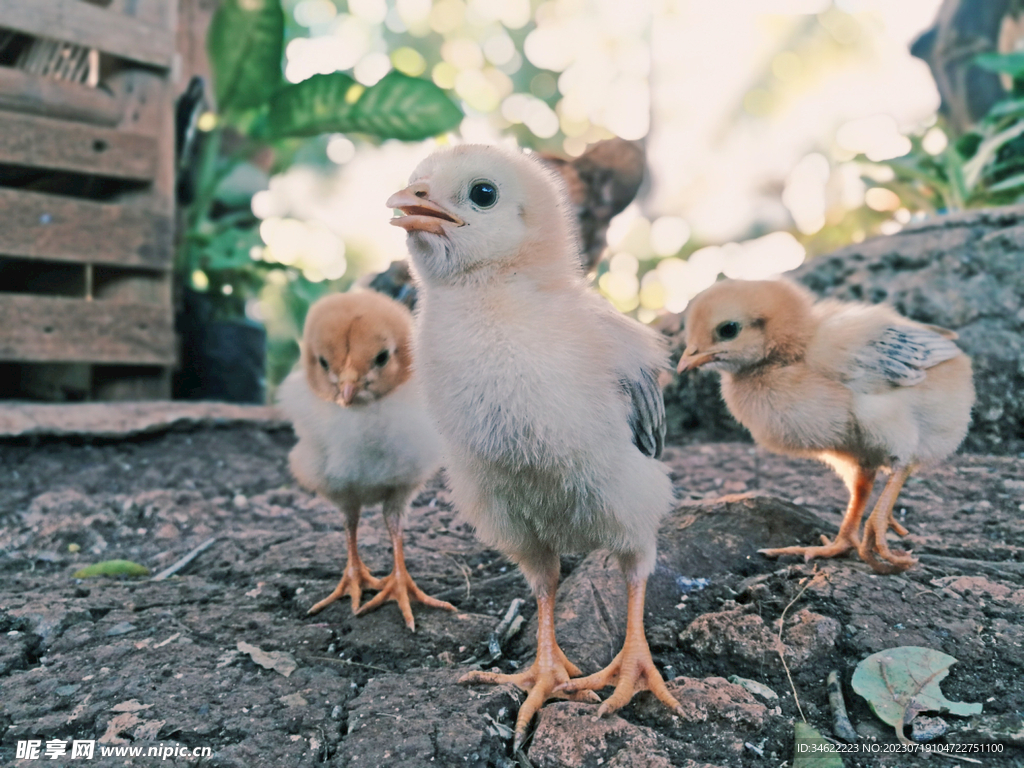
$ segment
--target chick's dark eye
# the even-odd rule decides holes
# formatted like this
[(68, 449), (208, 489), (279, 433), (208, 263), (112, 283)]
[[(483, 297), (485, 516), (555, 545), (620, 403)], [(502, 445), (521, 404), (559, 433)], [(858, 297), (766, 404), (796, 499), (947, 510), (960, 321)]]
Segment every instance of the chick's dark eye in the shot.
[(469, 196), (470, 201), (475, 205), (481, 208), (491, 208), (497, 201), (498, 194), (495, 185), (486, 181), (474, 182), (470, 189)]
[(374, 360), (374, 364), (378, 367), (384, 367), (388, 362), (390, 358), (390, 352), (385, 349), (376, 356)]
[(739, 323), (734, 321), (729, 321), (719, 325), (715, 331), (720, 340), (731, 340), (736, 338), (739, 334), (741, 327)]
[(320, 365), (325, 372), (329, 369), (328, 362), (322, 355), (317, 359)]

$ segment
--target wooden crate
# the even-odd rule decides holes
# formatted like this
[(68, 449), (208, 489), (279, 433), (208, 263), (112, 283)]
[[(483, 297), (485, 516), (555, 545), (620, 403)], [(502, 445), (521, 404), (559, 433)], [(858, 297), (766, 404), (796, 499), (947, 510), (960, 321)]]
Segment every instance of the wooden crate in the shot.
[(170, 373), (176, 357), (171, 278), (174, 231), (174, 156), (173, 109), (178, 0), (0, 0), (0, 398), (63, 400), (153, 399), (170, 397)]

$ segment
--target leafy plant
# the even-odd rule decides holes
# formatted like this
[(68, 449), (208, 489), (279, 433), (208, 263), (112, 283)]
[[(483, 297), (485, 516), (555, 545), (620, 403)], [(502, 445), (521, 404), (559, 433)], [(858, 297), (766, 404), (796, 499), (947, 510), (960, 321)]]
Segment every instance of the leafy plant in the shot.
[(880, 184), (923, 209), (937, 211), (1012, 204), (1024, 200), (1024, 53), (982, 53), (973, 62), (983, 68), (1006, 75), (1012, 82), (1011, 88), (970, 131), (954, 138), (942, 152), (932, 155), (925, 151), (921, 138), (912, 137), (912, 148), (908, 155), (881, 163), (893, 170), (894, 180)]
[(906, 646), (889, 649), (872, 655), (861, 661), (855, 669), (851, 683), (855, 692), (867, 700), (872, 710), (881, 720), (894, 727), (898, 739), (903, 743), (910, 743), (903, 730), (919, 713), (929, 711), (946, 712), (965, 717), (981, 713), (983, 704), (948, 701), (938, 685), (949, 673), (949, 668), (958, 660), (947, 654), (925, 647)]
[(249, 254), (262, 243), (248, 203), (260, 184), (242, 194), (229, 182), (243, 169), (264, 180), (288, 165), (308, 139), (327, 132), (356, 133), (376, 139), (420, 140), (455, 128), (462, 118), (462, 111), (432, 82), (393, 71), (368, 89), (341, 72), (315, 76), (295, 84), (286, 83), (281, 75), (286, 22), (280, 0), (223, 0), (212, 18), (207, 43), (218, 113), (214, 122), (207, 118), (195, 174), (194, 198), (185, 210), (184, 229), (175, 264), (180, 281), (209, 293), (220, 317), (242, 317), (246, 299), (261, 289), (268, 271), (284, 266), (255, 260)]

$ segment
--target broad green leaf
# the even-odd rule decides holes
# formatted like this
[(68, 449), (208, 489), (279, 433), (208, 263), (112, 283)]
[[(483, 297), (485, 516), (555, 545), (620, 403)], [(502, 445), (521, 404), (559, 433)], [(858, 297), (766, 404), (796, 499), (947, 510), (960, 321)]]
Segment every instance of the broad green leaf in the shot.
[(897, 736), (902, 743), (910, 743), (903, 732), (904, 727), (921, 712), (946, 712), (961, 716), (975, 715), (982, 711), (982, 703), (949, 702), (941, 692), (939, 684), (949, 673), (949, 667), (957, 661), (954, 657), (929, 648), (906, 646), (886, 650), (872, 655), (860, 662), (854, 672), (851, 683), (855, 692), (867, 700), (873, 712), (882, 720), (895, 728)]
[(835, 750), (834, 745), (824, 739), (818, 731), (806, 723), (797, 721), (794, 728), (794, 752), (792, 768), (843, 768), (843, 762), (840, 756)]
[(1008, 74), (1012, 77), (1016, 78), (1024, 75), (1024, 52), (1001, 53), (991, 52), (985, 52), (975, 57), (974, 64), (988, 71)]
[(271, 99), (269, 125), (271, 135), (278, 137), (312, 136), (328, 132), (353, 132), (370, 134), (377, 137), (416, 140), (427, 138), (457, 127), (462, 117), (462, 112), (435, 83), (392, 71), (375, 85), (365, 89), (343, 73), (316, 75), (299, 83), (281, 88)]
[(207, 39), (207, 43), (218, 106), (222, 113), (244, 110), (261, 106), (276, 91), (282, 80), (281, 63), (283, 50), (284, 16), (279, 0), (222, 0), (212, 18)]
[(148, 576), (150, 572), (146, 567), (128, 560), (111, 560), (100, 562), (80, 569), (73, 574), (73, 578), (89, 578), (105, 576)]
[(346, 100), (350, 93), (356, 94), (361, 88), (352, 77), (340, 72), (318, 74), (296, 84), (288, 85), (278, 90), (271, 99), (268, 118), (270, 135), (278, 137), (298, 137), (313, 136), (328, 132), (344, 132), (355, 130), (352, 126), (353, 103)]

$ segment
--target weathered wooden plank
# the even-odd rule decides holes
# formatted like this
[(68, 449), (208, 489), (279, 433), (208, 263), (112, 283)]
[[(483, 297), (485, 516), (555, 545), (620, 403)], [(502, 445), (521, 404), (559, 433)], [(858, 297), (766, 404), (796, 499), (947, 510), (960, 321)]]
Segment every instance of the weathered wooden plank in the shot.
[(0, 214), (2, 218), (0, 229), (0, 255), (169, 270), (172, 260), (173, 221), (169, 217), (134, 206), (96, 202), (25, 191), (0, 188)]
[(0, 22), (4, 27), (28, 34), (87, 46), (127, 59), (165, 68), (169, 68), (175, 55), (173, 30), (144, 23), (127, 15), (110, 11), (99, 6), (77, 0), (0, 0)]
[(0, 67), (0, 109), (55, 118), (64, 118), (113, 127), (119, 123), (122, 117), (122, 108), (111, 94), (104, 90), (33, 74), (8, 67)]
[(157, 138), (95, 126), (0, 111), (0, 163), (4, 163), (135, 180), (151, 180), (156, 173), (158, 152)]
[(77, 362), (170, 365), (175, 361), (175, 339), (170, 308), (146, 304), (45, 297), (34, 295), (0, 295), (0, 360), (28, 362)]

